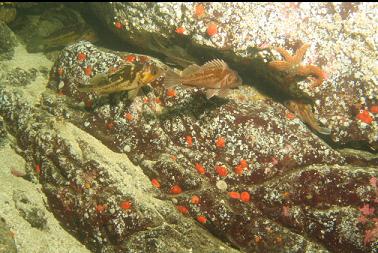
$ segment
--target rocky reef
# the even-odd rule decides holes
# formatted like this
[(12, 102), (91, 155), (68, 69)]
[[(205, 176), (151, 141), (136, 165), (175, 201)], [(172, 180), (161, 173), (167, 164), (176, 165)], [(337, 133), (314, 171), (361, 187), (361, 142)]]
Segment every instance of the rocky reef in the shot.
[[(38, 199), (34, 193), (19, 189), (4, 191), (0, 198), (7, 210), (13, 210), (28, 227), (39, 234), (48, 233), (54, 238), (62, 227), (70, 234), (63, 234), (66, 247), (76, 252), (87, 252), (83, 245), (93, 252), (375, 252), (378, 245), (378, 157), (374, 150), (376, 143), (376, 88), (373, 74), (366, 64), (374, 59), (359, 51), (361, 65), (351, 65), (344, 62), (330, 66), (325, 55), (331, 50), (322, 44), (338, 42), (306, 32), (307, 36), (300, 36), (307, 26), (314, 26), (320, 17), (334, 17), (347, 29), (346, 23), (361, 21), (360, 13), (370, 13), (365, 4), (354, 5), (320, 4), (308, 9), (308, 4), (295, 5), (255, 4), (238, 9), (238, 3), (207, 3), (201, 4), (171, 3), (91, 3), (92, 10), (122, 38), (141, 47), (147, 52), (154, 51), (148, 42), (155, 41), (165, 46), (177, 41), (177, 35), (190, 44), (183, 50), (199, 63), (212, 55), (201, 57), (190, 50), (214, 52), (214, 56), (223, 57), (242, 74), (245, 84), (231, 92), (228, 97), (206, 99), (205, 89), (164, 88), (164, 76), (145, 86), (135, 99), (130, 100), (126, 91), (103, 96), (81, 91), (98, 74), (111, 72), (125, 65), (135, 66), (150, 64), (162, 69), (169, 68), (165, 63), (149, 55), (104, 49), (84, 40), (65, 47), (52, 63), (39, 54), (27, 54), (24, 46), (15, 47), (14, 60), (1, 62), (4, 68), (0, 85), (0, 152), (9, 157), (0, 168), (0, 172), (13, 180), (40, 187), (43, 201)], [(285, 38), (302, 38), (313, 43), (304, 56), (304, 67), (311, 61), (329, 74), (319, 87), (311, 89), (312, 77), (306, 77), (296, 80), (294, 90), (287, 87), (282, 74), (268, 66), (270, 62), (282, 60), (273, 48), (268, 49), (260, 44), (264, 42), (277, 47), (297, 49), (301, 44)], [(311, 101), (316, 117), (332, 131), (330, 137), (320, 135), (312, 130), (282, 104), (281, 98), (260, 91), (262, 81), (286, 94), (284, 99), (305, 98)], [(27, 247), (17, 244), (18, 236), (25, 236), (9, 214), (0, 210), (0, 215), (14, 232), (16, 246), (27, 252)], [(236, 24), (249, 24), (258, 10), (273, 25), (262, 29), (255, 25), (236, 28)], [(282, 30), (287, 24), (273, 20), (284, 18), (291, 26), (295, 16), (308, 20), (295, 31)], [(270, 29), (289, 32), (290, 37), (267, 37)], [(341, 82), (357, 71), (366, 72), (365, 80), (357, 76), (349, 82)], [(346, 105), (357, 96), (364, 97), (364, 103)], [(25, 65), (25, 58), (20, 52), (26, 53), (34, 65)], [(349, 123), (340, 128), (339, 117), (346, 117)], [(23, 160), (24, 166), (10, 165), (13, 161)], [(245, 78), (247, 72), (254, 73), (259, 69), (262, 73)], [(345, 49), (335, 53), (335, 57), (344, 57)], [(52, 213), (62, 226), (55, 227)], [(232, 8), (241, 12), (237, 14), (224, 11)], [(172, 55), (166, 53), (163, 58), (168, 62)], [(372, 32), (368, 28), (361, 37)], [(47, 77), (45, 69), (52, 69)], [(315, 12), (317, 18), (308, 17)], [(372, 22), (368, 14), (366, 22)]]
[[(377, 56), (377, 3), (196, 3), (92, 3), (91, 7), (98, 17), (121, 39), (142, 48), (165, 56), (169, 55), (165, 48), (157, 46), (156, 40), (165, 45), (179, 47), (183, 50), (176, 50), (176, 57), (183, 51), (197, 58), (198, 62), (217, 57), (223, 58), (233, 66), (237, 66), (244, 80), (250, 80), (257, 86), (265, 90), (267, 85), (272, 90), (279, 90), (278, 95), (283, 92), (292, 95), (311, 98), (318, 119), (331, 130), (330, 138), (335, 145), (377, 149), (378, 137), (377, 112), (378, 96), (378, 66), (376, 60)], [(269, 71), (266, 64), (281, 57), (273, 48), (280, 47), (294, 52), (304, 43), (311, 44), (303, 62), (317, 65), (323, 68), (325, 80), (321, 86), (311, 90), (311, 82), (304, 80), (297, 82), (294, 87), (289, 88), (276, 71)]]

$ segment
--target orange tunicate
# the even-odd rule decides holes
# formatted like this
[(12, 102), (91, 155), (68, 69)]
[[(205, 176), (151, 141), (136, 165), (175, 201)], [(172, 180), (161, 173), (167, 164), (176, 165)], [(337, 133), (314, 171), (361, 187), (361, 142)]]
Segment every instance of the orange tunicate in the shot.
[(286, 117), (290, 120), (295, 119), (296, 115), (295, 117), (295, 114), (288, 112), (286, 115)]
[(131, 113), (126, 113), (124, 114), (124, 118), (125, 118), (129, 121), (130, 121), (134, 118), (133, 117)]
[(376, 114), (378, 113), (378, 105), (372, 105), (370, 108), (370, 112)]
[(201, 18), (205, 13), (205, 9), (203, 5), (204, 4), (197, 4), (195, 7), (195, 15), (197, 18)]
[(356, 116), (357, 119), (367, 124), (371, 124), (373, 120), (373, 118), (372, 118), (367, 110), (365, 110), (363, 111)]
[(181, 212), (183, 214), (188, 214), (189, 212), (188, 208), (184, 206), (180, 205), (176, 206), (176, 207), (180, 213)]
[(81, 52), (79, 54), (78, 52), (77, 59), (79, 61), (84, 61), (86, 58), (86, 54), (85, 54)]
[(115, 27), (118, 29), (122, 29), (123, 26), (122, 23), (121, 23), (117, 21), (117, 22), (114, 23)]
[(240, 162), (240, 166), (243, 168), (247, 168), (248, 166), (247, 161), (243, 159), (241, 159)]
[(228, 194), (231, 198), (236, 199), (240, 199), (240, 193), (238, 192), (229, 192)]
[(201, 215), (199, 216), (197, 216), (197, 221), (201, 223), (202, 224), (206, 223), (207, 219), (207, 218)]
[(182, 188), (178, 185), (173, 185), (170, 190), (171, 193), (174, 194), (180, 194), (182, 192)]
[(168, 89), (167, 91), (167, 95), (168, 97), (172, 97), (176, 96), (176, 91), (173, 89)]
[(191, 202), (194, 204), (199, 204), (200, 200), (200, 197), (196, 195), (193, 195), (191, 198)]
[(239, 175), (241, 175), (243, 172), (243, 167), (241, 165), (237, 165), (234, 169), (234, 172)]
[(185, 30), (185, 28), (183, 27), (179, 27), (174, 31), (179, 34), (184, 34)]
[(97, 213), (101, 213), (105, 211), (107, 207), (107, 205), (106, 204), (102, 205), (104, 204), (97, 204), (95, 208)]
[(128, 62), (134, 62), (136, 60), (136, 56), (132, 54), (130, 54), (125, 57), (123, 58)]
[(39, 174), (40, 174), (41, 170), (41, 168), (39, 164), (37, 164), (35, 168), (36, 173)]
[(192, 138), (192, 136), (186, 136), (186, 143), (187, 143), (189, 147), (191, 147), (193, 143)]
[(215, 165), (215, 168), (216, 172), (219, 176), (224, 177), (228, 175), (228, 171), (226, 167), (217, 165), (216, 167)]
[(220, 137), (216, 140), (215, 145), (216, 143), (216, 147), (220, 148), (224, 148), (225, 146), (225, 139), (222, 137)]
[(240, 195), (240, 197), (241, 201), (245, 202), (249, 202), (250, 200), (250, 194), (247, 192), (242, 192)]
[(91, 66), (88, 66), (84, 69), (85, 75), (90, 76), (92, 72), (92, 70)]
[(207, 33), (209, 36), (213, 36), (213, 35), (217, 34), (217, 24), (216, 24), (212, 22), (208, 24), (207, 29)]
[(161, 186), (159, 182), (156, 178), (155, 178), (151, 180), (152, 185), (157, 188), (160, 188)]
[(207, 171), (205, 169), (201, 164), (197, 163), (196, 162), (195, 167), (199, 174), (203, 174)]
[(128, 201), (123, 201), (120, 203), (120, 207), (125, 210), (127, 210), (131, 208), (132, 206), (132, 205), (131, 201), (127, 200)]

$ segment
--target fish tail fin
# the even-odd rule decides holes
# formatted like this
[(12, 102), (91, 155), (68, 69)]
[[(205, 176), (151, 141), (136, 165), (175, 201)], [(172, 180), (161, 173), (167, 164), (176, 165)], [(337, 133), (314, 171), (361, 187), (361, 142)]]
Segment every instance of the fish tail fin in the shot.
[(180, 78), (181, 79), (180, 75), (171, 70), (168, 70), (166, 73), (164, 82), (164, 86), (167, 88), (173, 87), (181, 84)]
[(307, 123), (313, 128), (311, 129), (313, 129), (320, 133), (321, 134), (326, 135), (330, 135), (331, 133), (331, 129), (324, 127), (318, 126), (320, 125), (316, 122), (313, 122), (311, 121)]
[(331, 133), (331, 129), (323, 127), (319, 127), (318, 132), (324, 135), (330, 135)]

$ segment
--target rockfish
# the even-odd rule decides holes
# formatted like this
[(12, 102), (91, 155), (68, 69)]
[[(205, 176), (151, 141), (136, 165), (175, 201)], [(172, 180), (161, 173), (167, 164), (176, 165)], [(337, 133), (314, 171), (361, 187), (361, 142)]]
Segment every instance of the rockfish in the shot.
[(213, 97), (214, 95), (225, 96), (229, 90), (229, 89), (234, 88), (242, 84), (242, 80), (236, 71), (229, 68), (227, 64), (222, 60), (217, 59), (208, 62), (201, 66), (194, 64), (190, 65), (182, 71), (180, 75), (171, 70), (168, 70), (165, 77), (164, 86), (169, 87), (180, 85), (184, 87), (201, 88), (207, 88), (206, 95), (207, 99)]
[(95, 76), (89, 80), (90, 84), (85, 87), (78, 88), (79, 91), (84, 92), (93, 92), (99, 95), (104, 95), (116, 92), (125, 91), (129, 91), (128, 96), (130, 98), (134, 98), (138, 93), (141, 87), (147, 84), (152, 82), (158, 78), (163, 74), (163, 70), (155, 65), (148, 63), (137, 63), (135, 64), (126, 64), (120, 67), (114, 71), (109, 73), (100, 73)]

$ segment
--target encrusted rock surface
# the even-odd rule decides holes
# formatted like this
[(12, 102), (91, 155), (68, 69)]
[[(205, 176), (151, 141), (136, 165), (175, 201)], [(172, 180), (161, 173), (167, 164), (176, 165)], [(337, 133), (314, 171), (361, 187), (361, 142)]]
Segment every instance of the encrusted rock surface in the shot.
[(13, 237), (12, 238), (12, 233), (9, 229), (4, 220), (0, 219), (0, 251), (2, 252), (15, 253), (17, 252)]
[(14, 47), (16, 46), (17, 42), (15, 37), (13, 33), (6, 24), (1, 21), (0, 22), (0, 60), (8, 59), (8, 60), (12, 58), (14, 54)]
[[(153, 187), (140, 168), (133, 165), (128, 159), (126, 155), (116, 154), (105, 147), (97, 140), (82, 131), (68, 122), (61, 121), (43, 111), (30, 107), (30, 103), (25, 103), (22, 96), (2, 91), (1, 96), (2, 105), (1, 110), (7, 119), (12, 121), (17, 127), (10, 131), (19, 137), (20, 145), (24, 152), (24, 156), (31, 168), (29, 176), (40, 180), (44, 191), (53, 210), (70, 231), (95, 252), (143, 252), (148, 251), (163, 252), (170, 251), (185, 252), (191, 248), (203, 252), (212, 252), (216, 249), (220, 252), (231, 252), (235, 251), (208, 233), (204, 228), (195, 225), (193, 220), (186, 218), (175, 211), (174, 205), (168, 203)], [(15, 108), (23, 114), (15, 113)]]
[(144, 94), (128, 102), (126, 92), (102, 97), (89, 93), (80, 93), (77, 89), (98, 73), (118, 66), (128, 60), (133, 59), (130, 64), (163, 64), (150, 57), (117, 52), (101, 51), (88, 42), (81, 42), (64, 49), (51, 70), (49, 88), (40, 99), (28, 101), (28, 92), (20, 92), (19, 87), (0, 87), (0, 114), (7, 124), (15, 127), (8, 130), (14, 135), (28, 165), (27, 177), (39, 180), (54, 213), (71, 233), (92, 250), (98, 252), (188, 252), (233, 252), (233, 247), (242, 252), (373, 252), (377, 245), (376, 235), (377, 203), (377, 158), (363, 159), (360, 155), (339, 153), (321, 140), (296, 118), (287, 117), (289, 110), (245, 85), (230, 95), (229, 99), (214, 98), (207, 101), (202, 90), (177, 89), (169, 92), (161, 86), (163, 79), (159, 79), (144, 89)]
[(8, 23), (12, 22), (15, 19), (16, 15), (16, 11), (15, 4), (11, 2), (1, 2), (0, 5), (0, 21), (3, 22)]
[(44, 52), (51, 57), (54, 57), (54, 51), (59, 50), (70, 44), (71, 44), (83, 39), (88, 40), (93, 42), (97, 40), (96, 36), (91, 28), (84, 20), (81, 14), (75, 9), (62, 4), (52, 3), (37, 3), (32, 12), (30, 9), (26, 16), (25, 14), (19, 17), (12, 23), (12, 27), (25, 44), (28, 51), (32, 53), (39, 52)]
[(320, 87), (313, 90), (309, 88), (308, 80), (299, 82), (297, 89), (304, 95), (313, 99), (316, 116), (332, 131), (331, 136), (332, 141), (342, 146), (364, 146), (375, 150), (378, 146), (378, 112), (375, 107), (378, 103), (378, 64), (376, 60), (378, 56), (378, 25), (378, 3), (200, 3), (113, 3), (91, 3), (92, 8), (98, 17), (121, 38), (130, 43), (138, 46), (145, 50), (163, 51), (152, 37), (167, 44), (180, 45), (201, 62), (217, 56), (227, 60), (231, 64), (238, 67), (244, 80), (253, 80), (255, 85), (264, 87), (269, 83), (276, 87), (279, 83), (276, 79), (278, 73), (272, 73), (265, 63), (281, 57), (276, 51), (268, 48), (278, 46), (293, 52), (306, 42), (311, 46), (305, 56), (304, 64), (310, 63), (321, 67), (327, 73), (327, 78)]
[(23, 69), (18, 67), (5, 74), (4, 75), (1, 79), (2, 84), (6, 85), (21, 86), (25, 86), (29, 84), (34, 81), (35, 81), (37, 74), (37, 69), (33, 68), (32, 68), (27, 71)]

